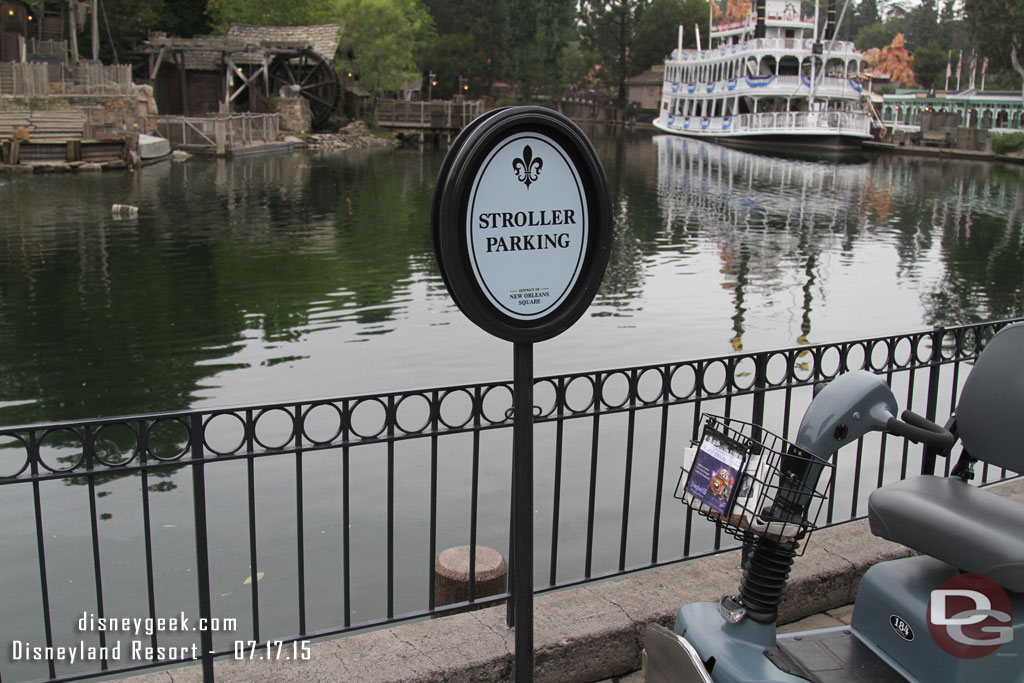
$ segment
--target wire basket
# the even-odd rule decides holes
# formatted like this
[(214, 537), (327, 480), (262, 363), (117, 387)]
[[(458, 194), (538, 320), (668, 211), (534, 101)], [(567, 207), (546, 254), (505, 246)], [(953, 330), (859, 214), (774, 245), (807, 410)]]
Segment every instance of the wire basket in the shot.
[(740, 540), (755, 536), (781, 541), (797, 540), (807, 537), (816, 525), (833, 470), (832, 464), (805, 451), (788, 441), (756, 425), (731, 418), (705, 415), (700, 442), (687, 450), (674, 496)]

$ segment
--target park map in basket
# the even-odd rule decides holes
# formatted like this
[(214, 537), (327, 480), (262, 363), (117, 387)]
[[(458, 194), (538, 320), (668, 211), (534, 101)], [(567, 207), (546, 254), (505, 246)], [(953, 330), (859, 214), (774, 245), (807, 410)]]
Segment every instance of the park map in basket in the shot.
[(744, 467), (744, 452), (741, 446), (717, 431), (706, 428), (704, 434), (690, 468), (685, 490), (698, 503), (702, 503), (721, 515), (728, 515), (735, 498)]

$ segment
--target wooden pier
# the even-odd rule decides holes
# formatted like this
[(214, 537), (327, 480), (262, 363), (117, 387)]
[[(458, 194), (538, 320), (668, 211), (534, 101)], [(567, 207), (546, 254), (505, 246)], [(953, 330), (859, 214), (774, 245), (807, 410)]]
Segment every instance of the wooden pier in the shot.
[(445, 100), (417, 101), (393, 100), (377, 100), (376, 117), (378, 125), (397, 134), (455, 134), (484, 112), (484, 102), (477, 100), (460, 102)]

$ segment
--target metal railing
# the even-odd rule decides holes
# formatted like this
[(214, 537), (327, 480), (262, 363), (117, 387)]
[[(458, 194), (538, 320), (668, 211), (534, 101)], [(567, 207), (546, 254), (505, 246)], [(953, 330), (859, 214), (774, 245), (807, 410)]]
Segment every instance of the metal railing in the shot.
[[(0, 663), (0, 678), (71, 680), (201, 659), (207, 681), (213, 681), (213, 659), (237, 655), (238, 643), (295, 642), (449, 612), (461, 606), (435, 606), (433, 559), (444, 546), (486, 544), (509, 550), (512, 383), (501, 381), (380, 394), (0, 428), (0, 486), (5, 501), (22, 501), (6, 536), (0, 576), (33, 567), (18, 590), (20, 604), (37, 604), (39, 615), (0, 613), (0, 624), (14, 622), (37, 646), (50, 648), (86, 640), (101, 656), (75, 665), (40, 660), (12, 673), (10, 663)], [(941, 423), (950, 415), (972, 361), (1004, 321), (672, 363), (570, 374), (535, 379), (535, 569), (542, 592), (717, 553), (735, 546), (710, 523), (671, 500), (685, 445), (696, 438), (704, 412), (758, 422), (787, 439), (793, 432), (816, 383), (851, 369), (867, 368), (886, 377), (901, 404)], [(866, 497), (876, 486), (935, 468), (935, 456), (898, 439), (875, 434), (843, 450), (830, 483), (824, 523), (833, 524), (866, 515)], [(233, 634), (146, 632), (131, 643), (165, 656), (137, 659), (115, 658), (111, 649), (129, 637), (73, 621), (124, 617), (126, 612), (146, 620), (181, 614), (231, 624)], [(475, 601), (472, 580), (469, 601), (486, 605), (511, 599), (509, 592)], [(979, 473), (983, 483), (1015, 474), (986, 468)]]
[[(686, 100), (719, 99), (724, 95), (750, 95), (754, 88), (749, 87), (742, 77), (729, 77), (712, 81), (688, 82), (682, 81), (678, 82), (666, 81), (661, 89), (664, 96), (684, 96)], [(756, 92), (761, 96), (806, 96), (812, 87), (810, 77), (798, 75), (782, 75), (766, 77), (764, 84), (757, 85)], [(814, 91), (817, 96), (824, 98), (857, 95), (859, 91), (855, 90), (851, 79), (840, 76), (823, 76), (819, 74)]]
[(431, 101), (379, 100), (376, 104), (376, 117), (379, 124), (388, 127), (406, 127), (430, 129), (460, 130), (484, 112), (484, 104), (479, 100), (456, 102), (446, 100)]
[(752, 131), (767, 133), (804, 133), (811, 132), (837, 135), (842, 134), (869, 137), (871, 120), (866, 112), (762, 112), (723, 116), (706, 117), (697, 115), (685, 116), (680, 114), (664, 116), (668, 127), (682, 131), (702, 132), (727, 135), (735, 133)]

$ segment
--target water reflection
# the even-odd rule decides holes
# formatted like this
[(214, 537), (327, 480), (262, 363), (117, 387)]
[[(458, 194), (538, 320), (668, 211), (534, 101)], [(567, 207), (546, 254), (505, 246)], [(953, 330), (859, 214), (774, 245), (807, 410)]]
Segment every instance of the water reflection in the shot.
[[(883, 155), (858, 163), (811, 162), (763, 156), (673, 136), (656, 136), (653, 141), (658, 153), (658, 197), (668, 243), (684, 247), (696, 239), (713, 241), (721, 264), (722, 284), (731, 294), (734, 350), (742, 349), (746, 320), (752, 306), (750, 289), (788, 291), (791, 308), (800, 310), (799, 335), (790, 342), (807, 343), (817, 306), (835, 300), (837, 268), (853, 262), (881, 244), (891, 244), (895, 252), (895, 278), (902, 286), (923, 287), (919, 304), (923, 323), (954, 324), (1019, 315), (1022, 310), (1021, 231), (1024, 178), (1020, 168), (976, 162), (949, 162)], [(885, 315), (887, 291), (869, 278), (857, 286), (875, 295), (879, 315)]]
[[(409, 254), (429, 252), (429, 235), (422, 227), (430, 195), (419, 168), (395, 156), (354, 156), (327, 164), (298, 154), (280, 157), (159, 164), (132, 175), (16, 177), (4, 181), (2, 200), (5, 223), (0, 235), (0, 366), (4, 423), (127, 413), (189, 406), (213, 376), (254, 365), (269, 367), (303, 358), (288, 349), (295, 341), (319, 329), (355, 324), (358, 337), (389, 332), (402, 317), (415, 265)], [(139, 207), (139, 218), (127, 222), (111, 216), (111, 203), (130, 203)]]
[[(506, 377), (509, 360), (456, 310), (445, 293), (434, 262), (427, 219), (442, 150), (403, 150), (337, 155), (304, 154), (160, 164), (133, 174), (5, 176), (0, 183), (0, 424), (394, 389)], [(859, 163), (797, 161), (763, 156), (672, 136), (594, 127), (587, 129), (608, 174), (615, 218), (613, 250), (606, 276), (588, 316), (538, 353), (538, 373), (565, 372), (899, 331), (910, 327), (1015, 315), (1023, 311), (1021, 271), (1022, 169), (994, 164), (881, 156)], [(116, 202), (139, 206), (138, 219), (116, 220), (109, 209)]]
[(799, 293), (800, 331), (794, 342), (808, 343), (818, 264), (821, 253), (834, 247), (833, 237), (843, 232), (859, 194), (869, 178), (870, 164), (802, 161), (760, 155), (675, 136), (656, 136), (653, 141), (658, 151), (658, 189), (666, 230), (678, 244), (690, 239), (710, 240), (716, 245), (721, 266), (721, 286), (731, 294), (733, 312), (731, 318), (734, 334), (729, 343), (735, 352), (743, 349), (744, 324), (749, 307), (747, 287), (791, 288)]

